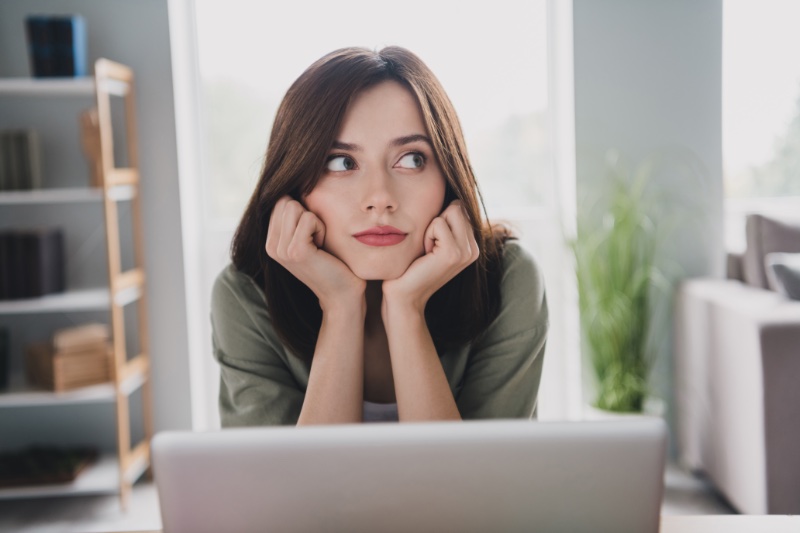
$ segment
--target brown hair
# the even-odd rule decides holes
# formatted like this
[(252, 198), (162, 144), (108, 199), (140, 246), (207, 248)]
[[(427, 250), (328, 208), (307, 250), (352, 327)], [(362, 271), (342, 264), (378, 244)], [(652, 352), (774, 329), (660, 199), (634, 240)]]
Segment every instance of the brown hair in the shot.
[(452, 105), (435, 76), (417, 56), (404, 48), (391, 46), (376, 52), (361, 48), (345, 48), (331, 52), (311, 65), (289, 88), (277, 112), (259, 180), (234, 236), (231, 248), (232, 262), (238, 270), (252, 277), (264, 291), (273, 324), (284, 342), (297, 355), (308, 361), (312, 358), (322, 318), (318, 300), (313, 292), (266, 253), (265, 242), (271, 213), (278, 199), (287, 194), (298, 200), (311, 191), (319, 180), (349, 104), (360, 91), (384, 81), (397, 81), (409, 90), (417, 100), (437, 161), (446, 180), (445, 207), (454, 199), (462, 200), (481, 252), (478, 259), (446, 284), (430, 298), (425, 311), (427, 324), (438, 351), (473, 340), (479, 336), (497, 314), (499, 306), (499, 282), (503, 244), (510, 236), (506, 228), (484, 225), (481, 213), (483, 203), (467, 153), (459, 121)]

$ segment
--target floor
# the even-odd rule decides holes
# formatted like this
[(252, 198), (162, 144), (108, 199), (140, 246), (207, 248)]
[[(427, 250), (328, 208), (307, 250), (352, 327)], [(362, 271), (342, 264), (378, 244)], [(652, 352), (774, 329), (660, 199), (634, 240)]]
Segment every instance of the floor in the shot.
[[(125, 514), (120, 511), (118, 499), (114, 496), (82, 497), (9, 501), (0, 501), (0, 532), (29, 533), (85, 533), (160, 529), (161, 524), (157, 493), (152, 483), (140, 482), (133, 488), (129, 511)], [(677, 515), (722, 514), (734, 514), (734, 510), (728, 505), (702, 480), (684, 472), (674, 465), (668, 465), (665, 475), (665, 495), (662, 507), (662, 514)]]

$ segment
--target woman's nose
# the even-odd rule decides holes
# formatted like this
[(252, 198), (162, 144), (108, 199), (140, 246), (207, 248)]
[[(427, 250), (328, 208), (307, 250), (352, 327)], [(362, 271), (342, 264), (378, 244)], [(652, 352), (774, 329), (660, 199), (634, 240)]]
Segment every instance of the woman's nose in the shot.
[(367, 177), (362, 205), (366, 211), (373, 211), (380, 212), (389, 211), (391, 212), (396, 210), (398, 206), (397, 198), (392, 189), (391, 177), (387, 172), (381, 171)]

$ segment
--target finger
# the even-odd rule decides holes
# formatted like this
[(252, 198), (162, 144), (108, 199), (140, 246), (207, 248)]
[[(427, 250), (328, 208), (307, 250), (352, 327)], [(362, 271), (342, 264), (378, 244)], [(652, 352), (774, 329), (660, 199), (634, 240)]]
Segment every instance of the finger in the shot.
[(295, 242), (300, 242), (312, 244), (321, 249), (324, 242), (325, 232), (325, 227), (321, 220), (312, 212), (308, 211), (304, 211), (298, 222), (294, 238)]
[(289, 200), (284, 207), (281, 221), (280, 238), (278, 245), (278, 253), (280, 257), (287, 257), (288, 249), (291, 244), (295, 234), (298, 222), (304, 210), (300, 204), (294, 200)]
[(433, 225), (436, 220), (440, 219), (440, 217), (435, 217), (431, 222), (426, 229), (423, 240), (424, 244), (425, 253), (427, 254), (431, 253), (436, 244), (436, 243)]
[(445, 210), (441, 216), (448, 224), (453, 234), (455, 241), (464, 252), (464, 257), (472, 259), (477, 251), (477, 243), (475, 240), (474, 232), (461, 202), (456, 200)]
[(270, 219), (268, 227), (265, 248), (268, 254), (271, 258), (276, 254), (280, 237), (280, 229), (283, 212), (288, 197), (284, 196), (277, 201), (270, 215)]
[(440, 216), (447, 222), (456, 237), (461, 241), (461, 237), (472, 231), (471, 227), (466, 216), (463, 208), (459, 201), (454, 201)]
[(447, 250), (453, 253), (458, 253), (458, 247), (453, 236), (451, 228), (442, 217), (437, 217), (433, 219), (426, 232), (425, 240), (426, 246), (426, 253), (430, 253), (437, 249), (443, 250)]

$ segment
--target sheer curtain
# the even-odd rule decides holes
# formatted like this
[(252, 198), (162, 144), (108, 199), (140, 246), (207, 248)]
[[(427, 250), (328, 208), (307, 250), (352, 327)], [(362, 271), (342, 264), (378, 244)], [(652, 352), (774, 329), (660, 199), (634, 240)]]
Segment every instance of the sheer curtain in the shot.
[(326, 53), (345, 46), (362, 46), (373, 49), (392, 44), (404, 46), (420, 56), (438, 77), (457, 109), (490, 219), (507, 221), (516, 229), (523, 244), (535, 255), (544, 270), (551, 316), (551, 328), (540, 395), (540, 418), (562, 418), (576, 413), (580, 402), (575, 300), (569, 259), (564, 246), (564, 233), (572, 231), (574, 180), (571, 116), (570, 2), (500, 0), (492, 3), (468, 3), (451, 0), (412, 0), (384, 7), (370, 1), (348, 0), (332, 3), (301, 1), (277, 5), (254, 1), (172, 0), (170, 7), (181, 157), (182, 188), (187, 258), (188, 279), (194, 284), (192, 372), (194, 421), (197, 428), (217, 427), (218, 370), (210, 352), (209, 297), (214, 277), (229, 262), (228, 249), (236, 224), (256, 183), (275, 111), (288, 86), (307, 66)]

